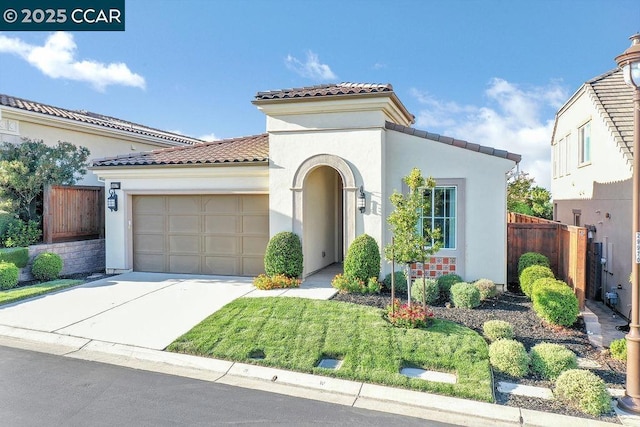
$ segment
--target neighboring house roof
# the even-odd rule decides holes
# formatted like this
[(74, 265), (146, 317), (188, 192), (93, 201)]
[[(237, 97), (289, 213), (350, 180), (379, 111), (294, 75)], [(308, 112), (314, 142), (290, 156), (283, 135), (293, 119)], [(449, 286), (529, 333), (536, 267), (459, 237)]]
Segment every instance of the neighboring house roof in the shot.
[(439, 142), (444, 144), (451, 145), (461, 148), (511, 160), (517, 163), (521, 162), (521, 155), (502, 150), (498, 150), (493, 148), (469, 142), (424, 131), (413, 128), (400, 125), (386, 121), (385, 126), (386, 129), (400, 132), (422, 138)]
[(133, 166), (174, 165), (218, 164), (268, 163), (268, 134), (264, 134), (200, 143), (188, 146), (176, 147), (161, 149), (148, 152), (143, 152), (93, 160), (92, 167)]
[(202, 140), (157, 129), (112, 117), (107, 116), (82, 110), (74, 111), (48, 105), (3, 94), (0, 94), (0, 106), (14, 108), (20, 110), (61, 118), (98, 126), (119, 130), (152, 137), (172, 143), (187, 144), (194, 144), (202, 142)]
[(580, 94), (584, 93), (588, 95), (608, 128), (626, 159), (631, 162), (633, 155), (632, 151), (633, 145), (633, 89), (625, 85), (621, 69), (613, 69), (584, 83), (578, 91), (561, 107), (556, 116), (551, 143), (555, 140), (555, 134), (558, 121), (557, 117), (569, 107)]
[[(173, 165), (267, 163), (269, 154), (269, 138), (267, 133), (263, 134), (196, 144), (190, 146), (176, 147), (93, 160), (93, 167), (115, 167)], [(386, 121), (386, 129), (399, 132), (477, 152), (511, 160), (517, 163), (522, 159), (520, 155), (492, 148), (399, 125)]]

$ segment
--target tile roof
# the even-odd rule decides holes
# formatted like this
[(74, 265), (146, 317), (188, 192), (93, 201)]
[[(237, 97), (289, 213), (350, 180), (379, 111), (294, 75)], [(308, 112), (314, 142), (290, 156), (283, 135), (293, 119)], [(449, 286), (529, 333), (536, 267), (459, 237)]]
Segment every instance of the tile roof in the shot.
[(88, 124), (95, 125), (145, 136), (157, 138), (173, 145), (178, 144), (193, 144), (202, 142), (202, 140), (157, 129), (112, 117), (107, 116), (82, 110), (69, 110), (11, 96), (10, 95), (0, 94), (0, 106), (9, 107), (55, 117), (72, 120)]
[(189, 146), (173, 147), (151, 151), (93, 160), (92, 167), (129, 166), (174, 165), (225, 164), (267, 163), (269, 153), (268, 134), (264, 134), (200, 143)]
[(258, 92), (255, 97), (255, 100), (263, 100), (282, 99), (336, 96), (359, 94), (364, 94), (388, 92), (393, 92), (393, 88), (391, 84), (386, 84), (354, 83), (344, 82), (336, 84), (327, 84), (297, 88), (283, 89), (279, 90)]
[(461, 148), (511, 160), (517, 163), (521, 162), (521, 155), (502, 150), (498, 150), (493, 148), (449, 137), (438, 135), (440, 134), (431, 133), (413, 128), (400, 125), (388, 121), (384, 124), (386, 129), (396, 131), (414, 136), (439, 142)]
[(613, 134), (619, 147), (627, 160), (631, 161), (633, 157), (633, 89), (626, 85), (620, 69), (614, 69), (585, 83), (585, 87), (602, 116), (609, 129)]

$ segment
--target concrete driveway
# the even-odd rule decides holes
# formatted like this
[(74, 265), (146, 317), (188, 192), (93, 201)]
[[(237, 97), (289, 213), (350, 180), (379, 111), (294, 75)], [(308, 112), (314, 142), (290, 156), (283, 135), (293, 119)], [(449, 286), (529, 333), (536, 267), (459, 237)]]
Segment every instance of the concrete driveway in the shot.
[(99, 280), (51, 294), (5, 306), (0, 308), (0, 324), (20, 328), (54, 333), (161, 350), (202, 320), (228, 303), (255, 290), (250, 277), (206, 276), (132, 272)]

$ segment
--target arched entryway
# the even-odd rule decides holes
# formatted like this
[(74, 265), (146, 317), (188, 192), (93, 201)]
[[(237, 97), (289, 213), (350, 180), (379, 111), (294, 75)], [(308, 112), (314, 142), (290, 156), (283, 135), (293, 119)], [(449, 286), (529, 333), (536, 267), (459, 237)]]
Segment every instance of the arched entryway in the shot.
[(349, 245), (355, 237), (356, 201), (356, 190), (354, 174), (348, 164), (339, 157), (331, 155), (318, 155), (310, 158), (301, 164), (295, 175), (292, 188), (294, 195), (293, 229), (302, 239), (304, 258), (304, 272), (305, 276), (333, 263), (342, 261)]

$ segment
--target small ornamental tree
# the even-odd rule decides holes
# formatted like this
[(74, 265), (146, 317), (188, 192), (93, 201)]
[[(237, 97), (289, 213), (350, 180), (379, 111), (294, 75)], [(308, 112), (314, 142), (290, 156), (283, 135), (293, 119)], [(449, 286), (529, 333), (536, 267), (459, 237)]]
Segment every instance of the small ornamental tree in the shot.
[[(408, 194), (403, 194), (396, 191), (391, 195), (390, 200), (395, 209), (388, 217), (387, 221), (393, 236), (392, 243), (385, 247), (385, 258), (390, 261), (405, 264), (409, 273), (411, 262), (422, 262), (423, 266), (426, 258), (439, 250), (438, 238), (429, 228), (420, 233), (419, 224), (422, 212), (425, 206), (424, 189), (433, 189), (436, 181), (430, 177), (425, 180), (419, 168), (414, 168), (403, 180), (409, 188)], [(411, 293), (410, 274), (408, 274), (408, 302), (411, 303)], [(423, 296), (427, 293), (423, 290)], [(426, 305), (424, 299), (422, 305)]]

